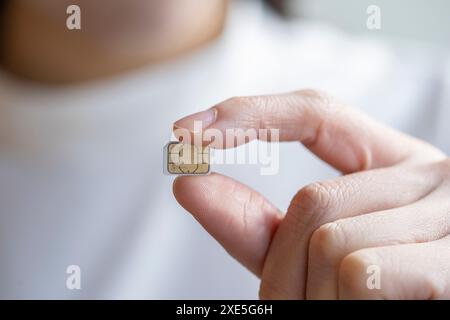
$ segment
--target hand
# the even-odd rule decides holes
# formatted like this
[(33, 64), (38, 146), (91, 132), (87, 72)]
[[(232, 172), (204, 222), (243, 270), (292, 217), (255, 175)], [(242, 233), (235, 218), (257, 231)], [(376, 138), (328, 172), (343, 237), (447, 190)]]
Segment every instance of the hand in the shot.
[[(230, 127), (279, 129), (282, 141), (299, 141), (319, 157), (345, 174), (337, 179), (310, 184), (297, 192), (285, 215), (257, 192), (230, 178), (217, 174), (199, 177), (181, 176), (174, 181), (174, 193), (176, 198), (228, 252), (261, 279), (260, 295), (261, 299), (337, 299), (370, 298), (407, 299), (450, 298), (450, 160), (440, 151), (428, 144), (384, 126), (316, 91), (305, 90), (289, 94), (230, 99), (217, 105), (211, 110), (190, 116), (177, 122), (176, 126), (191, 129), (194, 120), (209, 119), (208, 127), (223, 130)], [(369, 266), (378, 266), (380, 273), (381, 287), (370, 290), (367, 285)], [(216, 118), (208, 117), (213, 110)]]

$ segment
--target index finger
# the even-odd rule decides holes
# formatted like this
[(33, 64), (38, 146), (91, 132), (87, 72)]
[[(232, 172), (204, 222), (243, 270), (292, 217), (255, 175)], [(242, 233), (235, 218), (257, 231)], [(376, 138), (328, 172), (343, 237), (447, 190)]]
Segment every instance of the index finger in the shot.
[[(373, 120), (351, 108), (324, 94), (313, 90), (302, 90), (296, 92), (278, 95), (233, 98), (225, 101), (209, 109), (184, 118), (175, 123), (175, 128), (184, 128), (193, 133), (195, 121), (201, 121), (201, 130), (218, 130), (224, 134), (227, 129), (238, 128), (246, 130), (254, 129), (256, 134), (252, 138), (264, 139), (260, 135), (261, 130), (279, 130), (279, 141), (300, 141), (320, 158), (339, 170), (345, 173), (393, 165), (412, 158), (419, 159), (427, 158), (434, 159), (443, 158), (443, 154), (428, 144), (383, 125)], [(233, 139), (232, 146), (251, 140), (251, 135), (249, 139)], [(215, 147), (227, 147), (226, 144), (215, 143)], [(239, 134), (246, 134), (241, 130)]]

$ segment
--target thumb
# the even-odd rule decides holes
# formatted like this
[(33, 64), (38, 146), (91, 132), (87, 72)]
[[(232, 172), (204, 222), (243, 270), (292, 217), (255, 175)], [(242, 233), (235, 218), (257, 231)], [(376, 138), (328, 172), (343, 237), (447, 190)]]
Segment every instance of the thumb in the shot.
[[(233, 98), (220, 103), (212, 108), (181, 119), (175, 123), (175, 128), (184, 128), (194, 133), (194, 121), (202, 121), (206, 130), (217, 129), (224, 133), (228, 129), (238, 128), (246, 130), (255, 129), (257, 138), (262, 138), (258, 133), (260, 129), (278, 129), (280, 141), (300, 141), (320, 158), (342, 172), (347, 173), (374, 168), (394, 165), (400, 162), (415, 159), (442, 157), (442, 153), (428, 144), (383, 125), (352, 109), (324, 94), (313, 90), (302, 90), (296, 92), (278, 95)], [(233, 146), (249, 139), (232, 139)], [(222, 148), (228, 145), (215, 141), (213, 146)], [(241, 135), (243, 130), (238, 131)]]
[(230, 178), (216, 173), (205, 176), (181, 176), (174, 180), (173, 191), (177, 200), (230, 254), (257, 276), (261, 274), (266, 254), (270, 244), (273, 234), (282, 218), (282, 213), (260, 194), (248, 187)]

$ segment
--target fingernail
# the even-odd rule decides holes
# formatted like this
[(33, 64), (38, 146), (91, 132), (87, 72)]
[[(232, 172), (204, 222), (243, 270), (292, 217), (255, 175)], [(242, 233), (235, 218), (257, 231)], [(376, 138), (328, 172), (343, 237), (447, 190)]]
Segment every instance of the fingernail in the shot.
[[(200, 129), (198, 128), (204, 129), (208, 127), (213, 124), (216, 120), (217, 116), (217, 109), (213, 107), (213, 108), (190, 115), (179, 120), (174, 123), (174, 127), (182, 128), (186, 129), (194, 133), (194, 129)], [(196, 126), (194, 126), (195, 122), (199, 122)], [(199, 123), (202, 125), (200, 127)]]

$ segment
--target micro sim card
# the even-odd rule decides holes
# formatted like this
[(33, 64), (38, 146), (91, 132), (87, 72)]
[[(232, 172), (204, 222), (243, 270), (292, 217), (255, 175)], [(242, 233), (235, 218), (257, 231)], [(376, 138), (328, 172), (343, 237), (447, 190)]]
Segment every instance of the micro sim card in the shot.
[(185, 175), (202, 175), (210, 173), (210, 151), (209, 147), (191, 145), (178, 142), (169, 142), (164, 149), (164, 172), (168, 174)]

